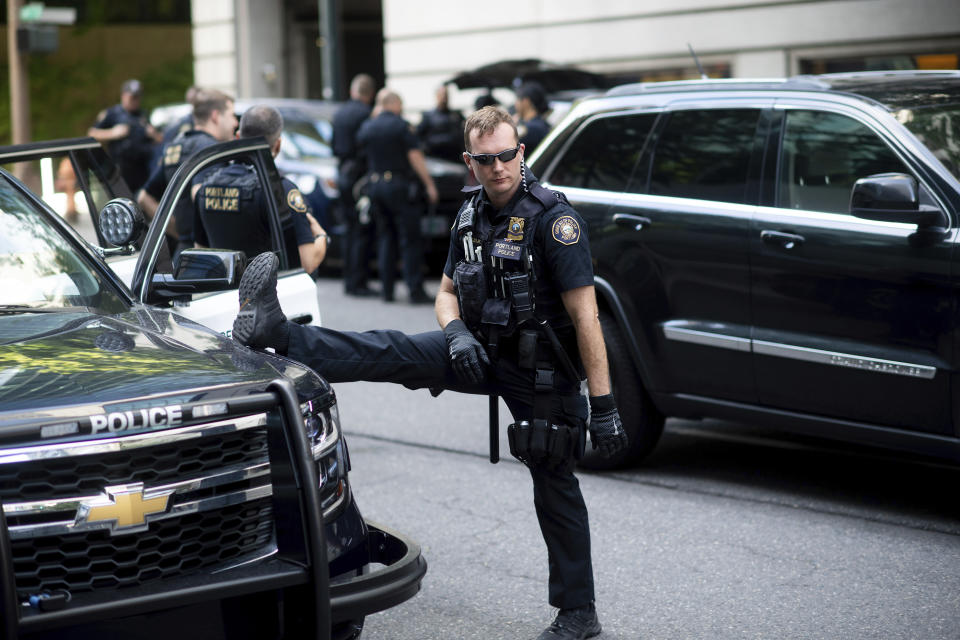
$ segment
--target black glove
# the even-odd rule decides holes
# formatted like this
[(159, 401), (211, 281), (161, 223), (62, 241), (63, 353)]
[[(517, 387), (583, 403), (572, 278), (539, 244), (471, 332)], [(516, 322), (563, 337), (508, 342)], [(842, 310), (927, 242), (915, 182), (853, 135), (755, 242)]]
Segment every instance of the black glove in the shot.
[(593, 449), (600, 448), (602, 454), (608, 458), (627, 447), (628, 439), (615, 404), (614, 398), (612, 394), (590, 397), (591, 417), (589, 427)]
[(456, 319), (450, 322), (444, 327), (443, 332), (447, 342), (451, 363), (457, 377), (461, 382), (476, 384), (483, 382), (486, 376), (486, 367), (490, 364), (489, 359), (482, 345), (478, 342), (462, 320)]

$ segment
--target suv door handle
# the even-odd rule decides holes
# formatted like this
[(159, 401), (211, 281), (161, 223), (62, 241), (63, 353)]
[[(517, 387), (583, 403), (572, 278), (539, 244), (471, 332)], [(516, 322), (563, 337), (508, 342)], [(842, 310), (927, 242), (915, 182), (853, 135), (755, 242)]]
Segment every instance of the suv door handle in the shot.
[(769, 230), (763, 230), (760, 235), (763, 242), (770, 244), (777, 244), (788, 250), (792, 249), (800, 245), (804, 242), (805, 238), (800, 235), (788, 233)]
[(646, 217), (623, 213), (615, 213), (613, 216), (614, 223), (620, 226), (630, 227), (639, 232), (643, 228), (652, 224), (651, 220)]

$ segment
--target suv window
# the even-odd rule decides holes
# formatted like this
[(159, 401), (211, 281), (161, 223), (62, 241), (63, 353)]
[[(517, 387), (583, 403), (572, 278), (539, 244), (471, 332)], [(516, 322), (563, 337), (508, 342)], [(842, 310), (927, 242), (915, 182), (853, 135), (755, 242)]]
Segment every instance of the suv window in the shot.
[(649, 193), (657, 195), (692, 198), (744, 204), (749, 163), (760, 111), (756, 109), (681, 110), (673, 113), (659, 138), (653, 157)]
[(644, 143), (656, 119), (656, 114), (635, 114), (631, 115), (599, 118), (587, 123), (567, 149), (550, 178), (551, 183), (565, 186), (617, 192), (624, 191), (643, 149)]
[(851, 189), (857, 179), (874, 174), (889, 172), (910, 173), (894, 152), (874, 132), (861, 122), (844, 115), (806, 110), (787, 111), (780, 161), (780, 173), (778, 193), (778, 207), (836, 213), (848, 213)]

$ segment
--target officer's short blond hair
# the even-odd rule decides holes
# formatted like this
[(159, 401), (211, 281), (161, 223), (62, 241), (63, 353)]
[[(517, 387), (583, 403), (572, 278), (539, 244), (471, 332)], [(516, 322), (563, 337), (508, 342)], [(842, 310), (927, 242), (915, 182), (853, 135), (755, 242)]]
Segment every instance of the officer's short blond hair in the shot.
[(505, 122), (510, 125), (514, 133), (515, 139), (519, 140), (516, 124), (510, 114), (504, 108), (497, 106), (486, 106), (472, 113), (467, 119), (464, 128), (464, 146), (467, 151), (471, 151), (470, 136), (471, 132), (476, 130), (479, 137), (491, 134), (497, 129), (500, 124)]

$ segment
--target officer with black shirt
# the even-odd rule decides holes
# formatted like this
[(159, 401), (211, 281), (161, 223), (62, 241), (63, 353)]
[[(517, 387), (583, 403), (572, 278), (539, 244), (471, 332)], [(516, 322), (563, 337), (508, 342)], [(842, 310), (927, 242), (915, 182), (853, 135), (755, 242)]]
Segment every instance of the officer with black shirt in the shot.
[(389, 301), (394, 300), (395, 267), (398, 245), (402, 256), (403, 274), (409, 293), (409, 301), (416, 304), (433, 302), (423, 290), (423, 260), (420, 225), (421, 213), (418, 195), (420, 181), (426, 189), (428, 202), (435, 205), (438, 200), (437, 190), (429, 173), (417, 138), (409, 124), (401, 117), (403, 106), (400, 96), (386, 87), (377, 94), (376, 115), (362, 124), (356, 138), (367, 158), (367, 193), (371, 201), (377, 230), (377, 252), (383, 299)]
[(332, 120), (333, 132), (332, 145), (335, 156), (339, 159), (338, 174), (338, 209), (346, 228), (344, 255), (344, 287), (347, 295), (366, 296), (373, 293), (368, 287), (368, 264), (372, 235), (372, 223), (360, 221), (353, 192), (354, 186), (366, 172), (366, 162), (356, 138), (362, 124), (370, 115), (375, 89), (374, 79), (366, 74), (357, 74), (350, 83), (350, 99), (337, 112)]
[(522, 85), (516, 92), (515, 112), (518, 118), (517, 126), (520, 142), (525, 145), (527, 153), (532, 153), (549, 132), (550, 126), (543, 116), (549, 108), (544, 89), (537, 83), (529, 82)]
[[(251, 258), (263, 252), (272, 250), (271, 232), (263, 188), (254, 167), (240, 161), (220, 167), (208, 175), (196, 195), (197, 219), (194, 224), (197, 245), (240, 250)], [(289, 256), (291, 264), (299, 264), (309, 273), (315, 271), (325, 256), (329, 240), (327, 233), (314, 218), (302, 194), (292, 181), (283, 177), (284, 204), (288, 209), (297, 254)], [(270, 146), (274, 158), (280, 152), (283, 119), (279, 111), (267, 105), (255, 105), (245, 112), (240, 121), (240, 138), (263, 137)]]
[(154, 144), (159, 140), (159, 134), (147, 121), (140, 109), (142, 86), (138, 80), (133, 79), (125, 82), (122, 87), (120, 103), (107, 109), (88, 132), (91, 137), (106, 144), (107, 151), (117, 164), (128, 187), (135, 193), (146, 181), (150, 172), (150, 160), (152, 156)]
[(450, 250), (434, 308), (443, 331), (409, 335), (396, 331), (340, 332), (325, 328), (299, 326), (285, 319), (276, 296), (276, 259), (271, 253), (258, 256), (246, 271), (240, 285), (240, 310), (233, 326), (233, 337), (247, 346), (272, 348), (312, 367), (332, 383), (359, 380), (395, 382), (413, 388), (445, 389), (502, 396), (516, 421), (508, 427), (511, 453), (529, 467), (534, 487), (534, 502), (549, 558), (549, 602), (561, 611), (537, 640), (578, 640), (596, 636), (602, 630), (596, 613), (587, 512), (572, 466), (583, 450), (588, 404), (580, 394), (580, 379), (585, 376), (589, 392), (591, 443), (609, 457), (627, 446), (627, 439), (612, 395), (605, 346), (599, 322), (589, 247), (583, 220), (560, 193), (543, 188), (523, 164), (524, 149), (511, 116), (499, 107), (486, 107), (469, 116), (465, 128), (465, 160), (480, 185), (459, 212), (452, 230)]
[[(181, 134), (164, 148), (160, 167), (156, 168), (136, 198), (148, 216), (152, 217), (165, 190), (176, 171), (185, 160), (202, 149), (219, 142), (229, 141), (234, 138), (237, 125), (233, 98), (217, 90), (200, 90), (193, 108), (194, 128)], [(174, 208), (174, 234), (176, 238), (175, 255), (184, 249), (194, 247), (194, 207), (191, 198), (208, 172), (203, 172), (194, 178), (190, 196), (182, 196)]]
[(436, 108), (428, 111), (423, 112), (421, 120), (417, 127), (417, 134), (424, 146), (424, 153), (428, 156), (436, 157), (456, 162), (460, 161), (462, 151), (464, 118), (460, 111), (449, 109), (448, 98), (448, 91), (446, 85), (441, 85), (436, 92)]

